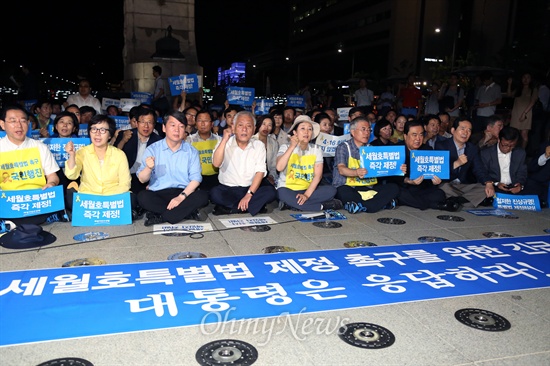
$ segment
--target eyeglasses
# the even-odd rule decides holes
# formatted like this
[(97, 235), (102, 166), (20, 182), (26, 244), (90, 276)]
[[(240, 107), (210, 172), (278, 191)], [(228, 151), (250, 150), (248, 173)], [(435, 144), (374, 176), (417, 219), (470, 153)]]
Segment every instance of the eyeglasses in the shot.
[(139, 121), (137, 122), (141, 125), (145, 125), (150, 126), (154, 125), (154, 122), (144, 121)]
[(90, 132), (94, 134), (98, 133), (98, 132), (103, 135), (104, 133), (105, 135), (108, 131), (108, 129), (106, 128), (100, 128), (92, 127), (91, 129), (90, 127)]

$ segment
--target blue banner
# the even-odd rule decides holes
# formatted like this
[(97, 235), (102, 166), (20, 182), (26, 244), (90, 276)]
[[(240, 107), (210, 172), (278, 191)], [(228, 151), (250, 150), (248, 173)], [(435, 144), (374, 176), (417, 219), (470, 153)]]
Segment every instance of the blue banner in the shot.
[(431, 179), (435, 176), (441, 179), (449, 179), (450, 174), (449, 151), (441, 150), (412, 150), (410, 153), (410, 179), (415, 179), (423, 175), (425, 179)]
[(87, 132), (88, 124), (79, 124), (78, 136), (81, 137), (89, 138), (88, 131)]
[(403, 176), (404, 174), (400, 169), (403, 164), (405, 164), (405, 146), (401, 145), (383, 146), (369, 146), (360, 146), (360, 156), (361, 166), (367, 170), (367, 175), (364, 177), (371, 178), (389, 176)]
[(233, 87), (227, 87), (227, 99), (229, 104), (233, 104), (245, 106), (251, 106), (254, 100), (255, 94), (255, 88)]
[(275, 104), (273, 99), (257, 99), (256, 101), (256, 105), (255, 114), (258, 115), (264, 115), (269, 113), (270, 108), (274, 106)]
[(495, 194), (495, 198), (492, 205), (496, 208), (507, 210), (514, 210), (537, 211), (541, 211), (539, 199), (537, 195), (519, 195), (499, 193), (498, 192)]
[(151, 105), (152, 103), (153, 94), (152, 93), (144, 92), (131, 92), (131, 97), (132, 99), (136, 99), (140, 101), (140, 103)]
[(130, 192), (114, 195), (99, 195), (79, 193), (78, 192), (73, 195), (73, 211), (72, 226), (101, 226), (128, 225), (132, 223), (131, 207), (130, 196)]
[(170, 89), (172, 96), (180, 95), (182, 91), (189, 93), (195, 93), (199, 92), (199, 88), (198, 77), (196, 74), (189, 74), (185, 75), (181, 75), (170, 77), (168, 79)]
[(2, 218), (21, 218), (56, 212), (65, 209), (63, 186), (56, 186), (44, 190), (40, 189), (26, 190), (14, 190), (12, 191), (0, 190), (0, 210)]
[(305, 97), (301, 95), (287, 95), (287, 106), (298, 108), (305, 108)]
[(74, 143), (75, 151), (91, 143), (89, 138), (46, 138), (41, 140), (48, 146), (54, 157), (59, 166), (63, 168), (67, 159), (68, 159), (68, 155), (65, 151), (65, 147), (68, 142), (71, 141)]
[(129, 117), (127, 116), (109, 116), (115, 121), (117, 130), (120, 129), (124, 130), (129, 129), (131, 128), (130, 123)]
[(4, 272), (0, 273), (0, 327), (0, 346), (184, 326), (234, 322), (251, 319), (435, 299), (550, 287), (550, 235), (539, 236), (483, 239), (457, 242), (442, 242), (437, 245), (417, 244), (269, 254), (228, 257), (204, 258), (144, 263), (70, 267)]

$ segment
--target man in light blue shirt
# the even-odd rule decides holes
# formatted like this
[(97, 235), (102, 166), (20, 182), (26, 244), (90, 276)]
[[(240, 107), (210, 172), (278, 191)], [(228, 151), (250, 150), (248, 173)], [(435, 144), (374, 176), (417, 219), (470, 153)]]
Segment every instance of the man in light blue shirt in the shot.
[(141, 207), (147, 211), (146, 216), (145, 227), (166, 222), (175, 224), (185, 219), (192, 219), (205, 222), (207, 215), (203, 209), (209, 202), (208, 192), (198, 188), (202, 180), (200, 159), (197, 149), (184, 141), (185, 131), (187, 120), (184, 114), (178, 111), (172, 111), (164, 116), (163, 132), (167, 134), (165, 138), (147, 147), (142, 159), (141, 165), (137, 172), (138, 179), (143, 183), (148, 182), (148, 189), (140, 192), (138, 196), (138, 201)]

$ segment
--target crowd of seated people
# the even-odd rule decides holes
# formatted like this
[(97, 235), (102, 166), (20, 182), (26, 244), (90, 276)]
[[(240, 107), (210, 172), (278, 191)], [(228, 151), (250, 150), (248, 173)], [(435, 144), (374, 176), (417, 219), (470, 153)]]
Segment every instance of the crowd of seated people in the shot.
[[(254, 215), (269, 211), (269, 206), (295, 210), (346, 209), (349, 213), (374, 212), (403, 205), (421, 209), (434, 209), (454, 212), (462, 208), (491, 207), (496, 193), (538, 196), (542, 208), (548, 207), (548, 186), (550, 179), (550, 139), (547, 135), (530, 160), (523, 147), (523, 131), (509, 125), (498, 114), (476, 119), (464, 115), (452, 116), (445, 110), (437, 114), (403, 114), (392, 106), (385, 106), (383, 115), (372, 108), (350, 107), (347, 119), (343, 121), (334, 107), (315, 107), (308, 111), (298, 111), (292, 106), (273, 106), (266, 115), (256, 115), (241, 106), (225, 104), (225, 110), (215, 116), (199, 103), (181, 103), (163, 116), (148, 104), (141, 104), (125, 114), (113, 107), (101, 114), (89, 106), (67, 105), (52, 118), (52, 102), (42, 100), (33, 107), (34, 114), (17, 104), (4, 107), (0, 115), (0, 147), (3, 179), (0, 185), (1, 190), (44, 189), (57, 185), (63, 185), (66, 201), (65, 210), (51, 214), (9, 220), (14, 225), (29, 222), (38, 224), (69, 220), (72, 206), (71, 198), (75, 191), (105, 195), (131, 192), (132, 220), (139, 220), (145, 215), (145, 226), (166, 222), (175, 223), (185, 220), (206, 220), (205, 206), (214, 205), (213, 215), (244, 213)], [(368, 146), (405, 146), (406, 161), (400, 168), (404, 174), (377, 179), (366, 178), (368, 170), (360, 165), (359, 147)], [(410, 178), (409, 153), (415, 150), (444, 150), (449, 152), (450, 178)], [(25, 172), (16, 172), (13, 151), (25, 150), (41, 162), (41, 176), (23, 185), (21, 180), (9, 178)], [(70, 141), (65, 146), (67, 161), (57, 162), (47, 144), (47, 138), (70, 138), (90, 137), (90, 144), (77, 150)], [(342, 137), (334, 154), (326, 157), (316, 140), (320, 133)], [(117, 127), (113, 117), (127, 115), (128, 127)], [(6, 228), (6, 218), (0, 218), (0, 231)], [(493, 105), (487, 96), (484, 106)]]

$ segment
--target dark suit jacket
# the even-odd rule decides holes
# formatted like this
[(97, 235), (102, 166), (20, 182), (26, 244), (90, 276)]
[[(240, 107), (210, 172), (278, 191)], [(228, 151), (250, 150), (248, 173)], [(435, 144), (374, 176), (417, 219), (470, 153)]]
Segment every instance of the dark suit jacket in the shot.
[[(491, 181), (496, 182), (501, 182), (501, 176), (497, 150), (498, 144), (494, 145), (481, 151), (480, 158), (483, 168), (479, 179), (483, 182)], [(512, 149), (510, 165), (510, 176), (513, 184), (519, 183), (524, 187), (527, 180), (527, 166), (525, 161), (526, 157), (526, 153), (524, 149), (519, 147)]]
[[(129, 168), (133, 166), (135, 162), (137, 157), (138, 147), (138, 132), (136, 127), (131, 130), (133, 132), (131, 137), (125, 144), (122, 149), (126, 155), (128, 160)], [(150, 136), (146, 146), (148, 146), (155, 142), (160, 141), (162, 138), (154, 132)], [(120, 132), (114, 145), (116, 148), (122, 139), (124, 130)]]
[(446, 150), (450, 152), (449, 156), (450, 158), (450, 177), (449, 181), (452, 181), (458, 178), (462, 184), (469, 184), (476, 183), (478, 179), (476, 179), (474, 167), (478, 158), (478, 154), (479, 152), (477, 146), (469, 142), (466, 143), (464, 153), (467, 156), (468, 162), (460, 167), (453, 170), (453, 164), (458, 158), (458, 154), (456, 146), (454, 142), (454, 138), (453, 137), (436, 142), (435, 150)]

